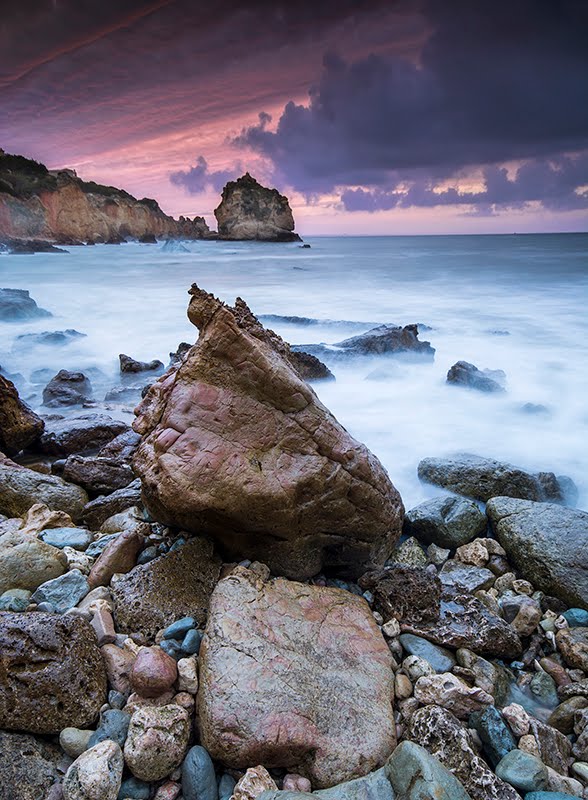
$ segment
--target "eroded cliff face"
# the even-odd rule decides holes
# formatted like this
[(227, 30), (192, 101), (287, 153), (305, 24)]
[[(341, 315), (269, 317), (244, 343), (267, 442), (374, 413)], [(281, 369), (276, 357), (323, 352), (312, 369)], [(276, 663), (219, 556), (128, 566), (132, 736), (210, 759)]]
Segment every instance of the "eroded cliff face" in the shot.
[(218, 224), (219, 239), (232, 240), (283, 241), (299, 241), (300, 237), (294, 231), (295, 224), (290, 206), (287, 198), (276, 190), (263, 187), (247, 172), (245, 175), (235, 181), (228, 182), (223, 190), (221, 203), (214, 211)]
[(120, 237), (141, 237), (149, 234), (157, 237), (208, 238), (212, 235), (203, 217), (173, 219), (162, 211), (155, 200), (147, 199), (138, 200), (126, 192), (79, 179), (73, 170), (50, 172), (44, 166), (20, 157), (7, 155), (0, 150), (0, 238), (13, 239), (43, 239), (60, 242), (69, 240), (102, 241)]

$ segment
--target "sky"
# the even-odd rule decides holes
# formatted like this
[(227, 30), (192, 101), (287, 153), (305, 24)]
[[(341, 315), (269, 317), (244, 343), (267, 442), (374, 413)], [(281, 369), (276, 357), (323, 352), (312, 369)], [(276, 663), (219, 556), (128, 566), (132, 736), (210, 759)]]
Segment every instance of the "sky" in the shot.
[(204, 215), (212, 228), (222, 185), (247, 170), (265, 184), (275, 186), (290, 198), (298, 230), (303, 234), (405, 234), (588, 231), (588, 1), (579, 0), (317, 0), (303, 2), (218, 0), (214, 3), (181, 0), (2, 0), (0, 23), (0, 148), (41, 160), (50, 168), (73, 167), (82, 178), (122, 187), (138, 197), (155, 197), (167, 214)]

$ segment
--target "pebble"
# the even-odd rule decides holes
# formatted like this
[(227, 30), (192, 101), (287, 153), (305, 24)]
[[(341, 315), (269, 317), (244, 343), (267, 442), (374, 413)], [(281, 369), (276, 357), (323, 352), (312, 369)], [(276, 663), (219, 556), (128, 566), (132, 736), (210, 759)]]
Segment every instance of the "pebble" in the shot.
[(131, 671), (130, 678), (132, 690), (144, 697), (157, 697), (169, 691), (177, 679), (177, 666), (175, 660), (158, 646), (144, 648), (139, 651)]
[(578, 627), (588, 627), (588, 610), (577, 608), (571, 608), (561, 614), (571, 628)]
[(451, 673), (444, 673), (428, 677), (424, 676), (418, 679), (414, 688), (414, 697), (423, 704), (435, 704), (450, 711), (460, 719), (467, 719), (472, 712), (480, 710), (486, 705), (491, 705), (494, 701), (492, 696), (478, 687), (470, 687), (456, 676)]
[(530, 727), (530, 722), (528, 713), (522, 706), (516, 703), (511, 703), (511, 704), (502, 708), (502, 714), (515, 736), (520, 737), (528, 734)]
[(419, 677), (434, 675), (435, 671), (429, 662), (419, 656), (414, 655), (410, 655), (403, 660), (402, 667), (405, 672), (412, 681), (416, 681)]
[(179, 797), (181, 790), (181, 785), (175, 781), (171, 780), (168, 780), (158, 788), (154, 796), (154, 800), (175, 800)]
[(91, 588), (101, 585), (108, 585), (111, 579), (115, 573), (127, 573), (135, 566), (138, 553), (143, 543), (144, 539), (140, 532), (131, 529), (122, 532), (108, 543), (92, 567), (89, 577), (89, 581)]
[(115, 690), (110, 690), (108, 694), (108, 703), (112, 708), (121, 709), (123, 708), (126, 702), (126, 698), (125, 695)]
[(582, 800), (581, 796), (573, 796), (567, 793), (547, 791), (538, 791), (525, 794), (525, 800)]
[(400, 643), (406, 652), (412, 655), (416, 655), (428, 662), (437, 673), (441, 673), (450, 671), (456, 663), (455, 657), (449, 650), (434, 644), (423, 638), (412, 634), (405, 633), (399, 636)]
[(31, 601), (38, 604), (49, 603), (56, 613), (62, 614), (69, 609), (75, 607), (88, 593), (90, 589), (87, 578), (79, 570), (75, 569), (40, 585), (31, 597)]
[(170, 625), (163, 631), (163, 639), (170, 639), (183, 640), (188, 631), (196, 627), (196, 620), (192, 617), (185, 617), (176, 621)]
[(130, 715), (122, 710), (116, 709), (107, 709), (101, 716), (98, 728), (91, 736), (88, 746), (91, 747), (103, 741), (108, 740), (115, 741), (122, 749), (126, 740), (130, 721)]
[(198, 666), (196, 657), (179, 659), (177, 663), (178, 679), (178, 688), (180, 692), (187, 692), (192, 695), (196, 695), (198, 688)]
[(90, 591), (83, 599), (78, 606), (79, 609), (93, 613), (95, 608), (102, 607), (101, 605), (97, 605), (98, 603), (103, 604), (112, 612), (113, 606), (112, 598), (109, 588), (101, 586)]
[(463, 563), (477, 567), (484, 567), (487, 563), (490, 557), (488, 550), (481, 538), (458, 547), (455, 554), (455, 559)]
[(572, 772), (578, 776), (582, 780), (588, 784), (588, 763), (584, 762), (574, 762), (571, 766)]
[(277, 785), (268, 772), (263, 766), (259, 765), (248, 769), (241, 779), (237, 783), (234, 789), (233, 796), (233, 800), (254, 800), (264, 791), (270, 791), (277, 790)]
[(68, 769), (63, 782), (63, 792), (65, 800), (117, 800), (122, 778), (124, 761), (120, 747), (114, 741), (105, 741), (86, 751), (79, 756)]
[(159, 644), (160, 649), (162, 650), (172, 658), (177, 659), (181, 658), (182, 654), (182, 649), (180, 643), (175, 640), (162, 640)]
[(410, 537), (398, 545), (389, 560), (389, 563), (395, 563), (407, 566), (416, 567), (426, 567), (428, 563), (427, 556), (418, 541), (415, 537)]
[(149, 800), (150, 794), (150, 786), (148, 783), (141, 781), (134, 777), (131, 777), (123, 780), (119, 791), (117, 800)]
[(531, 792), (546, 788), (548, 778), (546, 766), (535, 756), (518, 749), (508, 752), (497, 765), (495, 771), (497, 776), (514, 787), (524, 792)]
[(25, 611), (29, 604), (32, 593), (30, 590), (20, 589), (9, 589), (0, 596), (0, 611), (19, 612)]
[(119, 533), (114, 533), (105, 535), (94, 541), (89, 545), (85, 554), (93, 558), (98, 558), (102, 553), (108, 544), (116, 539), (119, 535)]
[(85, 551), (92, 541), (92, 535), (87, 529), (73, 528), (64, 527), (66, 528), (57, 528), (45, 530), (39, 534), (39, 538), (47, 544), (60, 549), (65, 547), (69, 547), (76, 550)]
[(218, 784), (218, 800), (231, 800), (236, 782), (234, 778), (227, 773), (223, 773)]
[(107, 644), (100, 648), (105, 664), (109, 682), (113, 689), (127, 696), (130, 694), (130, 675), (135, 658), (131, 653), (118, 647), (114, 644)]
[(394, 687), (394, 693), (396, 698), (400, 700), (405, 699), (411, 696), (413, 692), (413, 687), (411, 682), (407, 675), (397, 672), (395, 676)]
[(199, 630), (190, 630), (186, 635), (182, 641), (181, 648), (182, 652), (191, 655), (197, 655), (199, 652), (203, 636), (203, 632)]
[(89, 743), (90, 739), (95, 732), (91, 730), (85, 730), (72, 727), (67, 727), (62, 730), (59, 735), (59, 743), (64, 752), (72, 758), (76, 759), (89, 748)]
[(532, 634), (542, 618), (542, 613), (540, 605), (537, 601), (525, 595), (518, 595), (513, 598), (509, 598), (502, 602), (502, 607), (505, 618), (517, 633), (520, 637), (526, 637)]
[(283, 780), (283, 789), (293, 791), (310, 793), (312, 789), (310, 780), (300, 775), (287, 773)]
[(182, 762), (188, 743), (190, 732), (190, 720), (188, 712), (176, 705), (170, 704), (160, 707), (154, 706), (138, 708), (132, 716), (124, 749), (125, 761), (135, 777), (150, 782), (164, 779)]
[(443, 548), (433, 543), (427, 547), (427, 555), (430, 560), (433, 564), (437, 566), (441, 566), (449, 557), (451, 552), (450, 549)]
[(392, 639), (396, 637), (400, 634), (400, 624), (396, 618), (392, 618), (382, 626), (382, 632), (386, 638)]
[[(193, 746), (188, 752), (182, 764), (182, 791), (184, 800), (219, 800), (219, 788), (217, 784), (214, 765), (206, 749), (201, 746)], [(231, 788), (231, 796), (235, 785), (234, 780)], [(225, 788), (229, 783), (225, 781)]]
[(106, 644), (112, 643), (116, 641), (116, 633), (112, 616), (109, 610), (103, 606), (96, 607), (92, 616), (91, 624), (95, 631), (98, 641), (99, 646)]

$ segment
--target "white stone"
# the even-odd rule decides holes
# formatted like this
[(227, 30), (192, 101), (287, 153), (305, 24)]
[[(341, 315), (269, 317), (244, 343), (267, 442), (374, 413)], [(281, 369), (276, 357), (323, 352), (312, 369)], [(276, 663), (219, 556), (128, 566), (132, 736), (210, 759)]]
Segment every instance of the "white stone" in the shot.
[(81, 754), (68, 769), (63, 784), (63, 790), (64, 800), (116, 800), (121, 784), (124, 764), (121, 748), (111, 739), (98, 744)]

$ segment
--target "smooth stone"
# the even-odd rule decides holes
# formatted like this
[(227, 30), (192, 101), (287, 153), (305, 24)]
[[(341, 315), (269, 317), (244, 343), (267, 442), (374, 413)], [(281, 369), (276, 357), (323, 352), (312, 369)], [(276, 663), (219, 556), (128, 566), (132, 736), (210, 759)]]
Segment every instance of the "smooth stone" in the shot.
[[(218, 800), (231, 800), (236, 783), (235, 779), (227, 773), (223, 773), (218, 784)], [(186, 798), (186, 800), (190, 800), (190, 798)]]
[(200, 653), (199, 652), (203, 636), (203, 632), (195, 629), (188, 631), (182, 642), (181, 647), (182, 652), (192, 655)]
[(121, 710), (126, 703), (126, 696), (122, 693), (113, 689), (109, 691), (108, 696), (108, 702), (111, 707)]
[(385, 767), (389, 780), (396, 794), (403, 800), (472, 800), (459, 782), (438, 760), (417, 744), (406, 740), (397, 746)]
[(442, 496), (424, 502), (407, 512), (404, 524), (404, 531), (410, 536), (414, 536), (426, 544), (434, 544), (443, 548), (454, 549), (483, 534), (487, 526), (487, 517), (473, 501), (453, 496)]
[(74, 607), (88, 594), (90, 587), (87, 579), (78, 569), (74, 569), (61, 576), (46, 582), (37, 588), (30, 600), (36, 604), (50, 603), (56, 613), (62, 614)]
[(62, 575), (66, 571), (68, 564), (66, 555), (60, 550), (42, 542), (34, 536), (21, 530), (6, 532), (0, 535), (0, 592), (16, 589), (22, 589), (33, 591), (47, 581)]
[(525, 800), (583, 800), (581, 797), (560, 792), (544, 791), (533, 791), (525, 794)]
[(91, 730), (80, 729), (73, 727), (67, 727), (62, 730), (59, 735), (59, 744), (66, 754), (75, 759), (77, 758), (90, 747), (89, 742), (95, 732)]
[(165, 639), (172, 639), (183, 640), (187, 633), (192, 629), (196, 627), (196, 620), (192, 617), (185, 617), (176, 621), (170, 625), (164, 630), (163, 637)]
[(132, 689), (143, 697), (159, 697), (170, 690), (177, 678), (177, 668), (176, 661), (158, 646), (144, 648), (140, 650), (134, 663), (130, 676)]
[[(217, 783), (214, 765), (206, 749), (201, 746), (193, 746), (188, 752), (182, 765), (182, 792), (185, 800), (222, 800), (219, 796), (219, 787)], [(230, 798), (236, 782), (229, 776), (224, 774), (221, 780), (221, 786), (224, 778), (228, 778), (232, 783)], [(229, 787), (229, 781), (225, 780), (223, 788), (226, 792)]]
[(403, 633), (398, 638), (404, 650), (411, 655), (415, 655), (427, 661), (436, 673), (443, 673), (451, 671), (456, 663), (456, 659), (450, 651), (444, 648), (434, 644), (423, 638), (412, 634)]
[(469, 718), (469, 726), (475, 729), (480, 737), (485, 752), (491, 765), (495, 767), (507, 753), (516, 748), (517, 744), (511, 732), (507, 726), (500, 712), (495, 706), (490, 706), (484, 710), (471, 714)]
[(87, 556), (94, 558), (99, 557), (109, 543), (115, 540), (119, 536), (119, 532), (102, 536), (98, 539), (92, 542), (85, 551)]
[(570, 608), (561, 615), (565, 618), (571, 628), (576, 627), (588, 627), (588, 611), (580, 608)]
[(180, 658), (184, 655), (180, 643), (173, 639), (171, 640), (162, 640), (159, 645), (160, 649), (164, 651), (168, 655), (176, 660)]
[(55, 528), (43, 531), (39, 534), (39, 538), (47, 544), (60, 549), (66, 547), (70, 547), (77, 550), (84, 551), (92, 541), (92, 535), (88, 530), (80, 528)]
[(118, 795), (117, 800), (149, 800), (151, 793), (150, 784), (133, 777), (123, 780)]
[(114, 742), (109, 740), (101, 743), (83, 753), (77, 758), (69, 768), (63, 781), (63, 793), (65, 800), (116, 800), (121, 783), (124, 763), (120, 747)]
[(547, 768), (540, 759), (535, 756), (515, 748), (505, 755), (497, 765), (495, 771), (497, 776), (514, 787), (524, 792), (538, 791), (546, 787), (548, 778)]
[(126, 740), (127, 735), (130, 722), (130, 715), (121, 710), (115, 709), (109, 709), (102, 714), (98, 728), (92, 735), (89, 742), (88, 747), (92, 747), (101, 742), (107, 740), (115, 741), (122, 749)]

